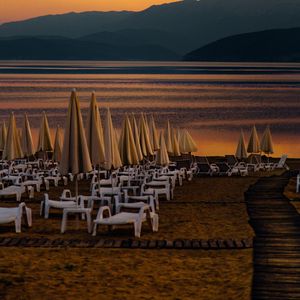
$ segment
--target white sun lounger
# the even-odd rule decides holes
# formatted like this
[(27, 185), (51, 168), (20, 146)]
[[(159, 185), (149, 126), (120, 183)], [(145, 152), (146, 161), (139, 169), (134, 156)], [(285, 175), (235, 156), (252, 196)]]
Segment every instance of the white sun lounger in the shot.
[[(26, 190), (24, 186), (13, 186), (15, 185), (9, 186), (4, 188), (2, 183), (0, 183), (0, 197), (3, 196), (3, 197), (8, 196), (16, 196), (16, 200), (19, 202), (20, 202), (22, 195)], [(32, 187), (27, 187), (29, 188), (30, 196), (31, 198), (32, 192)]]
[[(124, 225), (133, 224), (134, 227), (135, 237), (140, 237), (141, 233), (142, 225), (143, 222), (148, 220), (150, 224), (153, 231), (155, 231), (156, 228), (153, 227), (151, 220), (150, 210), (150, 206), (142, 203), (138, 213), (126, 212), (121, 212), (111, 216), (111, 209), (107, 206), (100, 207), (96, 219), (94, 220), (94, 224), (93, 235), (95, 236), (97, 232), (97, 225), (106, 225), (112, 227), (116, 225)], [(108, 217), (104, 218), (104, 213), (106, 210), (108, 213)]]
[(278, 163), (276, 163), (271, 167), (274, 169), (281, 169), (286, 168), (284, 169), (289, 170), (289, 168), (287, 164), (286, 165), (286, 161), (288, 156), (289, 155), (283, 154), (280, 159)]
[(73, 200), (51, 200), (49, 199), (49, 195), (46, 193), (44, 194), (45, 200), (41, 202), (40, 215), (42, 215), (43, 209), (44, 207), (44, 218), (47, 219), (48, 219), (49, 215), (49, 211), (51, 207), (54, 208), (62, 209), (67, 208), (77, 208), (78, 206), (77, 201)]
[(22, 203), (17, 207), (12, 208), (0, 207), (0, 224), (8, 223), (13, 222), (15, 223), (15, 227), (16, 233), (20, 233), (21, 231), (21, 227), (23, 210), (25, 210), (28, 226), (31, 227), (32, 225), (32, 216), (31, 209), (27, 207), (26, 207), (25, 203)]

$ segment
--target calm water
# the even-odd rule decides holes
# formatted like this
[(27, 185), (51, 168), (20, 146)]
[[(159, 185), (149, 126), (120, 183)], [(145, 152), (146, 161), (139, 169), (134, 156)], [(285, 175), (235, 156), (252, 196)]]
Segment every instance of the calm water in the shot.
[(256, 124), (260, 135), (268, 123), (271, 127), (277, 156), (287, 152), (290, 157), (300, 157), (300, 64), (257, 64), (199, 63), (115, 62), (51, 62), (47, 61), (7, 62), (0, 61), (0, 120), (8, 120), (8, 113), (13, 109), (18, 119), (18, 126), (21, 126), (21, 116), (24, 112), (28, 113), (32, 127), (38, 128), (41, 114), (44, 109), (48, 114), (50, 126), (54, 127), (57, 123), (63, 126), (71, 88), (76, 88), (81, 102), (81, 107), (85, 116), (89, 102), (91, 91), (95, 90), (102, 114), (105, 107), (111, 107), (115, 126), (120, 127), (125, 112), (144, 113), (153, 113), (156, 117), (158, 127), (163, 128), (168, 118), (175, 127), (188, 127), (199, 146), (199, 154), (210, 155), (222, 155), (234, 152), (241, 127), (248, 139), (251, 125)]

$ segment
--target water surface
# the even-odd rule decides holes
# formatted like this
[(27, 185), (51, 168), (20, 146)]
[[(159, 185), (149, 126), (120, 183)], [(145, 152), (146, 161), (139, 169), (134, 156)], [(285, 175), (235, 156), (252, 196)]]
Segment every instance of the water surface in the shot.
[(103, 116), (105, 107), (111, 107), (115, 126), (120, 128), (125, 112), (154, 114), (159, 128), (164, 128), (168, 118), (174, 127), (185, 127), (189, 129), (197, 142), (199, 149), (198, 155), (220, 155), (234, 153), (240, 130), (244, 130), (247, 140), (252, 125), (256, 123), (260, 136), (267, 124), (271, 126), (277, 157), (286, 152), (291, 157), (300, 157), (299, 133), (300, 117), (300, 64), (243, 63), (137, 62), (103, 62), (81, 61), (70, 62), (30, 61), (0, 61), (0, 120), (8, 121), (8, 114), (12, 109), (17, 116), (18, 126), (21, 126), (23, 112), (28, 113), (32, 127), (38, 129), (43, 109), (48, 113), (50, 126), (54, 127), (58, 124), (64, 127), (65, 116), (71, 88), (77, 89), (85, 118), (91, 92), (95, 90)]

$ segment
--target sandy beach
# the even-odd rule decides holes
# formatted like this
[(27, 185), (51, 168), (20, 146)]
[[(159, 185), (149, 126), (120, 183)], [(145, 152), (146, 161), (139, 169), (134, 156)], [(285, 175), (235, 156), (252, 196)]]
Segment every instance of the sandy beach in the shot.
[[(102, 299), (241, 299), (250, 299), (252, 272), (252, 249), (234, 250), (190, 250), (160, 249), (162, 250), (64, 248), (58, 249), (34, 248), (12, 248), (0, 248), (1, 256), (1, 291), (3, 299), (40, 299), (42, 294), (44, 299), (89, 299), (93, 298)], [(269, 176), (283, 172), (275, 171), (273, 172), (259, 172), (247, 177), (206, 177), (194, 178), (192, 182), (184, 182), (184, 186), (175, 188), (175, 198), (172, 202), (161, 201), (159, 214), (160, 218), (159, 233), (153, 233), (145, 226), (142, 233), (142, 239), (221, 239), (252, 238), (254, 234), (248, 222), (248, 218), (243, 193), (261, 176)], [(92, 239), (86, 231), (85, 221), (72, 220), (68, 223), (69, 229), (64, 235), (60, 234), (61, 212), (56, 210), (51, 211), (49, 220), (45, 220), (39, 216), (39, 204), (44, 192), (37, 194), (34, 201), (26, 201), (33, 210), (33, 225), (31, 229), (25, 228), (17, 237), (31, 237)], [(109, 233), (104, 226), (98, 232), (97, 238), (124, 238), (133, 237), (132, 227), (121, 227)], [(0, 237), (16, 236), (13, 226), (4, 225), (0, 226)], [(64, 187), (51, 188), (50, 197), (54, 198), (59, 196)], [(81, 193), (88, 193), (88, 185), (83, 180), (78, 187)], [(8, 199), (3, 205), (12, 206)], [(70, 189), (74, 187), (71, 182)]]

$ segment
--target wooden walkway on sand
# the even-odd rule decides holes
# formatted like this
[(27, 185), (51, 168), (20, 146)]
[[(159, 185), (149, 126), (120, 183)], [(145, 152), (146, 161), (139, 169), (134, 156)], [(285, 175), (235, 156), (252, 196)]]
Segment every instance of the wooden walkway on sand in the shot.
[(255, 232), (255, 236), (253, 246), (253, 255), (254, 269), (252, 289), (252, 299), (263, 299), (282, 300), (286, 299), (293, 300), (300, 299), (300, 215), (287, 198), (283, 195), (283, 191), (288, 182), (291, 174), (287, 172), (281, 176), (274, 176), (267, 178), (262, 178), (245, 193), (245, 198), (251, 225)]

